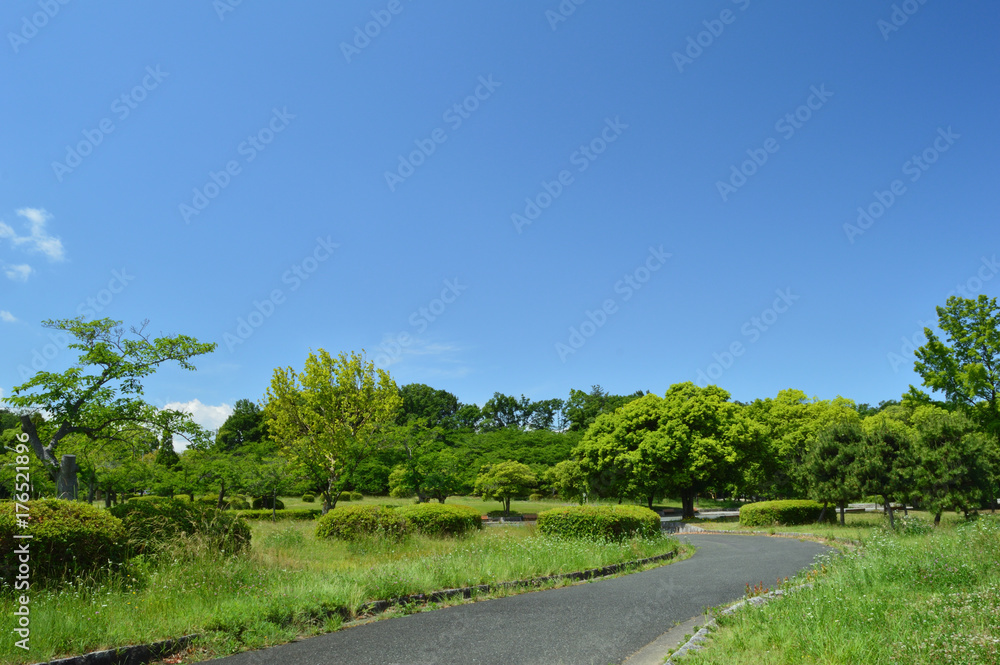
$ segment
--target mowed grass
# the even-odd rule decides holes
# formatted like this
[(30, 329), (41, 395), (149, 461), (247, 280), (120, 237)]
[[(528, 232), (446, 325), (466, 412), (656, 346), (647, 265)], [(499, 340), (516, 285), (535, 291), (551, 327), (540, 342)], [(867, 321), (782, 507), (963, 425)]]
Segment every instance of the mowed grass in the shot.
[[(776, 525), (772, 527), (746, 527), (739, 524), (735, 518), (705, 520), (696, 524), (704, 529), (754, 533), (795, 533), (810, 534), (829, 539), (837, 538), (855, 540), (863, 540), (878, 530), (889, 525), (888, 517), (879, 512), (877, 513), (846, 513), (844, 526), (840, 526), (838, 513), (836, 525), (831, 523), (796, 525), (792, 526)], [(942, 514), (942, 528), (948, 529), (963, 521), (963, 517), (955, 513)], [(934, 516), (925, 511), (916, 511), (910, 510), (909, 515), (924, 521), (932, 521)], [(898, 511), (894, 517), (898, 520), (904, 517), (902, 512)]]
[(926, 523), (904, 529), (910, 533), (894, 534), (882, 529), (871, 530), (860, 547), (846, 555), (825, 561), (787, 586), (809, 581), (815, 585), (771, 601), (759, 608), (746, 607), (719, 620), (720, 627), (708, 642), (708, 649), (677, 660), (686, 665), (785, 665), (811, 663), (830, 665), (863, 663), (867, 665), (952, 663), (968, 665), (1000, 663), (1000, 518), (987, 516), (959, 525), (951, 521), (934, 532)]
[[(194, 633), (203, 634), (196, 657), (205, 658), (287, 642), (297, 636), (336, 630), (341, 622), (339, 608), (354, 612), (367, 601), (456, 587), (517, 580), (596, 567), (658, 555), (681, 548), (673, 538), (611, 543), (551, 539), (538, 534), (534, 527), (488, 528), (464, 538), (431, 538), (415, 535), (401, 542), (375, 539), (356, 543), (316, 539), (314, 522), (253, 522), (253, 548), (247, 556), (225, 557), (194, 542), (177, 543), (172, 553), (155, 561), (136, 559), (127, 574), (102, 583), (81, 583), (56, 591), (31, 589), (30, 653), (14, 646), (12, 638), (0, 642), (0, 663), (31, 663), (118, 646), (143, 643)], [(13, 617), (14, 597), (9, 590), (0, 597), (0, 612)]]

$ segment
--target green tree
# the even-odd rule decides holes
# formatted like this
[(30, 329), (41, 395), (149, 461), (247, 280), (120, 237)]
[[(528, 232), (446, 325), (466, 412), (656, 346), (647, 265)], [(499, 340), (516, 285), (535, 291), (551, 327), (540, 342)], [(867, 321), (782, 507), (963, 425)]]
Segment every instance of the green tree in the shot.
[(447, 391), (435, 389), (428, 385), (415, 383), (403, 385), (400, 389), (402, 403), (398, 421), (400, 425), (415, 419), (424, 419), (430, 427), (439, 427), (452, 428), (456, 426), (455, 417), (460, 407), (458, 399), (455, 395)]
[(912, 431), (902, 423), (881, 413), (862, 420), (864, 439), (856, 461), (862, 494), (881, 496), (890, 521), (890, 527), (895, 528), (893, 502), (902, 501), (904, 505), (913, 488), (913, 476), (915, 463)]
[(845, 525), (845, 511), (848, 502), (861, 498), (861, 471), (858, 465), (858, 459), (862, 452), (864, 433), (857, 422), (843, 422), (834, 424), (820, 434), (813, 443), (805, 461), (805, 469), (810, 479), (810, 493), (816, 500), (824, 502), (824, 511), (827, 503), (832, 503), (840, 509), (840, 524)]
[[(142, 379), (151, 375), (164, 363), (174, 362), (184, 369), (195, 370), (190, 358), (215, 350), (215, 343), (200, 343), (196, 339), (182, 335), (152, 338), (145, 331), (148, 321), (126, 333), (120, 322), (106, 319), (87, 322), (80, 319), (45, 320), (43, 326), (68, 333), (76, 340), (67, 346), (81, 352), (74, 366), (60, 373), (41, 371), (25, 383), (13, 388), (13, 395), (5, 400), (21, 411), (20, 422), (34, 452), (46, 467), (60, 494), (65, 493), (66, 481), (58, 458), (60, 442), (70, 434), (84, 435), (93, 446), (122, 439), (124, 434), (133, 434), (136, 427), (178, 433), (193, 441), (204, 438), (204, 431), (186, 413), (153, 407), (141, 398), (143, 390)], [(38, 429), (31, 415), (39, 410), (46, 413), (46, 427)]]
[(270, 431), (282, 447), (283, 453), (312, 481), (322, 488), (324, 513), (335, 506), (340, 492), (360, 463), (380, 448), (393, 444), (390, 431), (402, 402), (398, 388), (387, 372), (377, 368), (362, 355), (341, 353), (336, 359), (322, 348), (316, 354), (309, 352), (303, 371), (295, 372), (291, 367), (275, 369), (264, 407), (265, 420)]
[(556, 492), (563, 498), (567, 500), (577, 500), (581, 505), (586, 504), (589, 486), (587, 478), (578, 460), (563, 460), (549, 470), (549, 481)]
[(585, 432), (601, 413), (612, 413), (618, 408), (629, 402), (639, 398), (646, 394), (641, 390), (627, 396), (611, 395), (599, 385), (593, 385), (590, 393), (575, 389), (571, 389), (569, 398), (563, 405), (564, 418), (568, 425), (569, 431), (580, 432)]
[(492, 500), (499, 501), (502, 505), (505, 513), (509, 514), (511, 499), (527, 494), (539, 482), (536, 474), (525, 464), (514, 461), (505, 461), (489, 466), (483, 467), (475, 480), (475, 493), (483, 497), (483, 501)]
[[(921, 377), (924, 385), (945, 395), (948, 402), (963, 409), (995, 440), (1000, 442), (1000, 309), (995, 298), (979, 295), (977, 299), (968, 299), (955, 296), (948, 298), (944, 307), (937, 307), (938, 326), (947, 337), (944, 342), (928, 327), (924, 331), (928, 342), (916, 350), (915, 370)], [(911, 394), (919, 392), (911, 387)]]
[(248, 399), (239, 399), (235, 403), (231, 414), (219, 429), (216, 436), (215, 447), (221, 451), (231, 451), (246, 445), (261, 442), (266, 436), (266, 431), (263, 412), (257, 404)]

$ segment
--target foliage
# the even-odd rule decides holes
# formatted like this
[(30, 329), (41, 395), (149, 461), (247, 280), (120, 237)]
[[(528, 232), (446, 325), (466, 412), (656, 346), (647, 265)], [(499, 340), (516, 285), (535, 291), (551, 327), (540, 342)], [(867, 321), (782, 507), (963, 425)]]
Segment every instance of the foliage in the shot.
[(402, 402), (397, 422), (402, 425), (415, 420), (422, 420), (430, 427), (454, 428), (456, 424), (455, 417), (460, 407), (458, 398), (450, 392), (433, 388), (427, 385), (414, 383), (402, 386), (399, 391)]
[[(0, 571), (5, 582), (13, 585), (19, 562), (15, 549), (27, 543), (30, 559), (30, 585), (34, 586), (96, 573), (107, 566), (122, 563), (126, 554), (124, 543), (126, 532), (121, 521), (111, 514), (85, 503), (54, 499), (45, 499), (23, 503), (28, 509), (29, 526), (26, 530), (16, 526), (16, 503), (4, 501), (0, 506)], [(30, 533), (31, 539), (15, 539), (15, 534)]]
[(379, 506), (360, 505), (332, 509), (317, 520), (316, 535), (320, 538), (336, 538), (346, 540), (356, 540), (367, 537), (376, 537), (396, 540), (410, 533), (410, 523), (396, 511)]
[(284, 509), (284, 502), (279, 498), (268, 496), (254, 498), (250, 507), (254, 510), (259, 510), (263, 509), (270, 510), (280, 510)]
[(417, 532), (431, 536), (459, 536), (482, 528), (482, 517), (480, 511), (467, 506), (432, 504), (418, 504), (398, 508), (394, 512), (409, 521)]
[(620, 505), (611, 507), (599, 506), (583, 506), (560, 508), (545, 511), (539, 514), (537, 527), (542, 534), (553, 536), (579, 538), (587, 538), (596, 540), (619, 541), (635, 537), (652, 538), (658, 537), (661, 532), (661, 519), (654, 511), (638, 506)]
[[(823, 508), (820, 503), (810, 500), (779, 500), (745, 504), (740, 508), (739, 523), (744, 526), (795, 525), (813, 523), (817, 521)], [(836, 518), (833, 512), (828, 511), (825, 516), (826, 521), (833, 522)]]
[(611, 413), (622, 406), (647, 394), (641, 390), (627, 396), (615, 395), (610, 394), (598, 385), (593, 385), (590, 393), (575, 389), (571, 389), (569, 398), (565, 403), (564, 408), (565, 418), (568, 423), (568, 430), (574, 432), (585, 432), (600, 414)]
[(266, 431), (263, 412), (257, 404), (248, 399), (239, 399), (235, 403), (231, 414), (219, 429), (214, 444), (215, 449), (222, 451), (231, 451), (252, 444), (261, 442), (266, 436)]
[[(61, 373), (40, 371), (27, 382), (13, 388), (13, 395), (5, 398), (7, 403), (26, 411), (20, 417), (22, 428), (38, 458), (45, 463), (54, 479), (59, 477), (59, 443), (70, 434), (85, 435), (92, 442), (125, 441), (137, 431), (149, 431), (179, 433), (194, 441), (203, 440), (204, 432), (186, 413), (153, 407), (141, 398), (143, 392), (142, 379), (152, 375), (164, 363), (175, 362), (183, 369), (194, 370), (191, 358), (215, 350), (215, 343), (200, 343), (196, 339), (181, 335), (151, 339), (144, 331), (148, 322), (131, 329), (131, 337), (126, 334), (119, 321), (104, 319), (88, 322), (80, 318), (43, 321), (44, 326), (76, 338), (67, 347), (80, 351), (77, 364)], [(46, 425), (39, 429), (29, 412), (45, 411)]]
[(338, 495), (360, 463), (379, 449), (392, 444), (387, 430), (395, 420), (402, 401), (398, 389), (388, 373), (375, 367), (361, 355), (341, 353), (336, 359), (322, 348), (315, 354), (309, 353), (302, 372), (296, 372), (291, 368), (275, 369), (263, 413), (270, 431), (281, 442), (285, 455), (322, 490), (325, 510), (335, 506)]
[(841, 523), (844, 524), (844, 510), (848, 502), (858, 499), (861, 494), (861, 479), (858, 459), (862, 452), (863, 431), (859, 425), (845, 422), (833, 425), (819, 435), (812, 445), (805, 461), (804, 469), (810, 480), (810, 494), (819, 501), (833, 503), (841, 508)]
[(226, 553), (239, 553), (250, 546), (250, 531), (248, 525), (236, 514), (217, 510), (212, 506), (176, 499), (164, 498), (158, 500), (130, 501), (114, 506), (106, 511), (122, 521), (130, 550), (136, 553), (155, 553), (167, 543), (181, 536), (196, 536), (204, 538), (213, 548)]
[(315, 495), (311, 493), (306, 493), (302, 495), (301, 500), (306, 503), (311, 503), (315, 502)]
[(582, 505), (586, 500), (589, 487), (587, 478), (582, 469), (579, 460), (564, 460), (553, 467), (548, 473), (551, 486), (562, 498), (570, 501), (577, 500)]
[(475, 492), (486, 500), (493, 500), (498, 501), (503, 505), (503, 509), (509, 512), (511, 498), (527, 495), (530, 490), (538, 481), (537, 477), (527, 465), (514, 461), (507, 461), (484, 467), (476, 478), (475, 487)]
[(320, 516), (322, 511), (319, 509), (285, 509), (272, 511), (271, 509), (243, 510), (235, 512), (237, 516), (248, 520), (268, 520), (272, 519), (279, 520), (312, 520)]

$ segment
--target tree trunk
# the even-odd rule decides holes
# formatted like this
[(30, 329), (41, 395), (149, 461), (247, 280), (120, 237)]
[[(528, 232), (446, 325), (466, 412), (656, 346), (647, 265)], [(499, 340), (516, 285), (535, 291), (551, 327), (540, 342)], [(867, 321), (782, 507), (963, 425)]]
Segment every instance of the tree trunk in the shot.
[(272, 492), (272, 521), (275, 522), (277, 521), (276, 514), (276, 505), (277, 501), (276, 494), (277, 488), (275, 487)]
[(224, 506), (225, 486), (225, 481), (221, 481), (221, 485), (217, 503), (217, 509), (222, 510)]
[(825, 516), (827, 509), (827, 503), (828, 502), (824, 501), (821, 511), (816, 522), (817, 524), (821, 524)]
[(87, 502), (92, 504), (95, 498), (96, 488), (96, 481), (92, 478), (88, 482), (88, 493)]
[(941, 518), (941, 512), (939, 511), (935, 513), (934, 522), (934, 526), (937, 527), (939, 526)]
[(846, 502), (840, 502), (840, 525), (845, 527), (845, 522)]
[(647, 498), (647, 505), (648, 509), (652, 510), (654, 498), (653, 495), (648, 495)]
[(77, 472), (79, 468), (76, 463), (76, 455), (63, 455), (61, 461), (59, 475), (57, 481), (57, 498), (74, 501), (78, 499), (78, 485)]
[(689, 495), (687, 496), (682, 496), (682, 518), (694, 518), (694, 495)]
[(889, 515), (890, 527), (893, 531), (895, 529), (894, 520), (894, 512), (890, 501), (886, 499), (884, 504), (886, 513)]

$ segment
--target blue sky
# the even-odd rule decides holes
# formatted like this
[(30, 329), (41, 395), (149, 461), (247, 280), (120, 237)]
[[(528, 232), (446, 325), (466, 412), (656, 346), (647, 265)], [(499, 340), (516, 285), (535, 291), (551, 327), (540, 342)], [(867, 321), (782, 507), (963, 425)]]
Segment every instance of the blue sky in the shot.
[(912, 348), (949, 294), (1000, 293), (997, 166), (1000, 4), (980, 1), (711, 2), (557, 3), (284, 2), (99, 3), (14, 0), (0, 8), (0, 79), (6, 92), (0, 125), (0, 389), (6, 394), (35, 368), (61, 372), (75, 359), (39, 324), (44, 318), (107, 317), (133, 324), (148, 318), (153, 334), (186, 334), (220, 345), (193, 373), (169, 368), (148, 381), (146, 395), (153, 404), (188, 404), (204, 424), (216, 427), (237, 398), (261, 399), (275, 366), (301, 367), (309, 349), (365, 350), (401, 384), (421, 381), (480, 405), (496, 391), (544, 400), (598, 384), (613, 392), (664, 391), (673, 382), (713, 382), (745, 401), (794, 387), (821, 398), (844, 396), (867, 403), (897, 397), (914, 382)]

